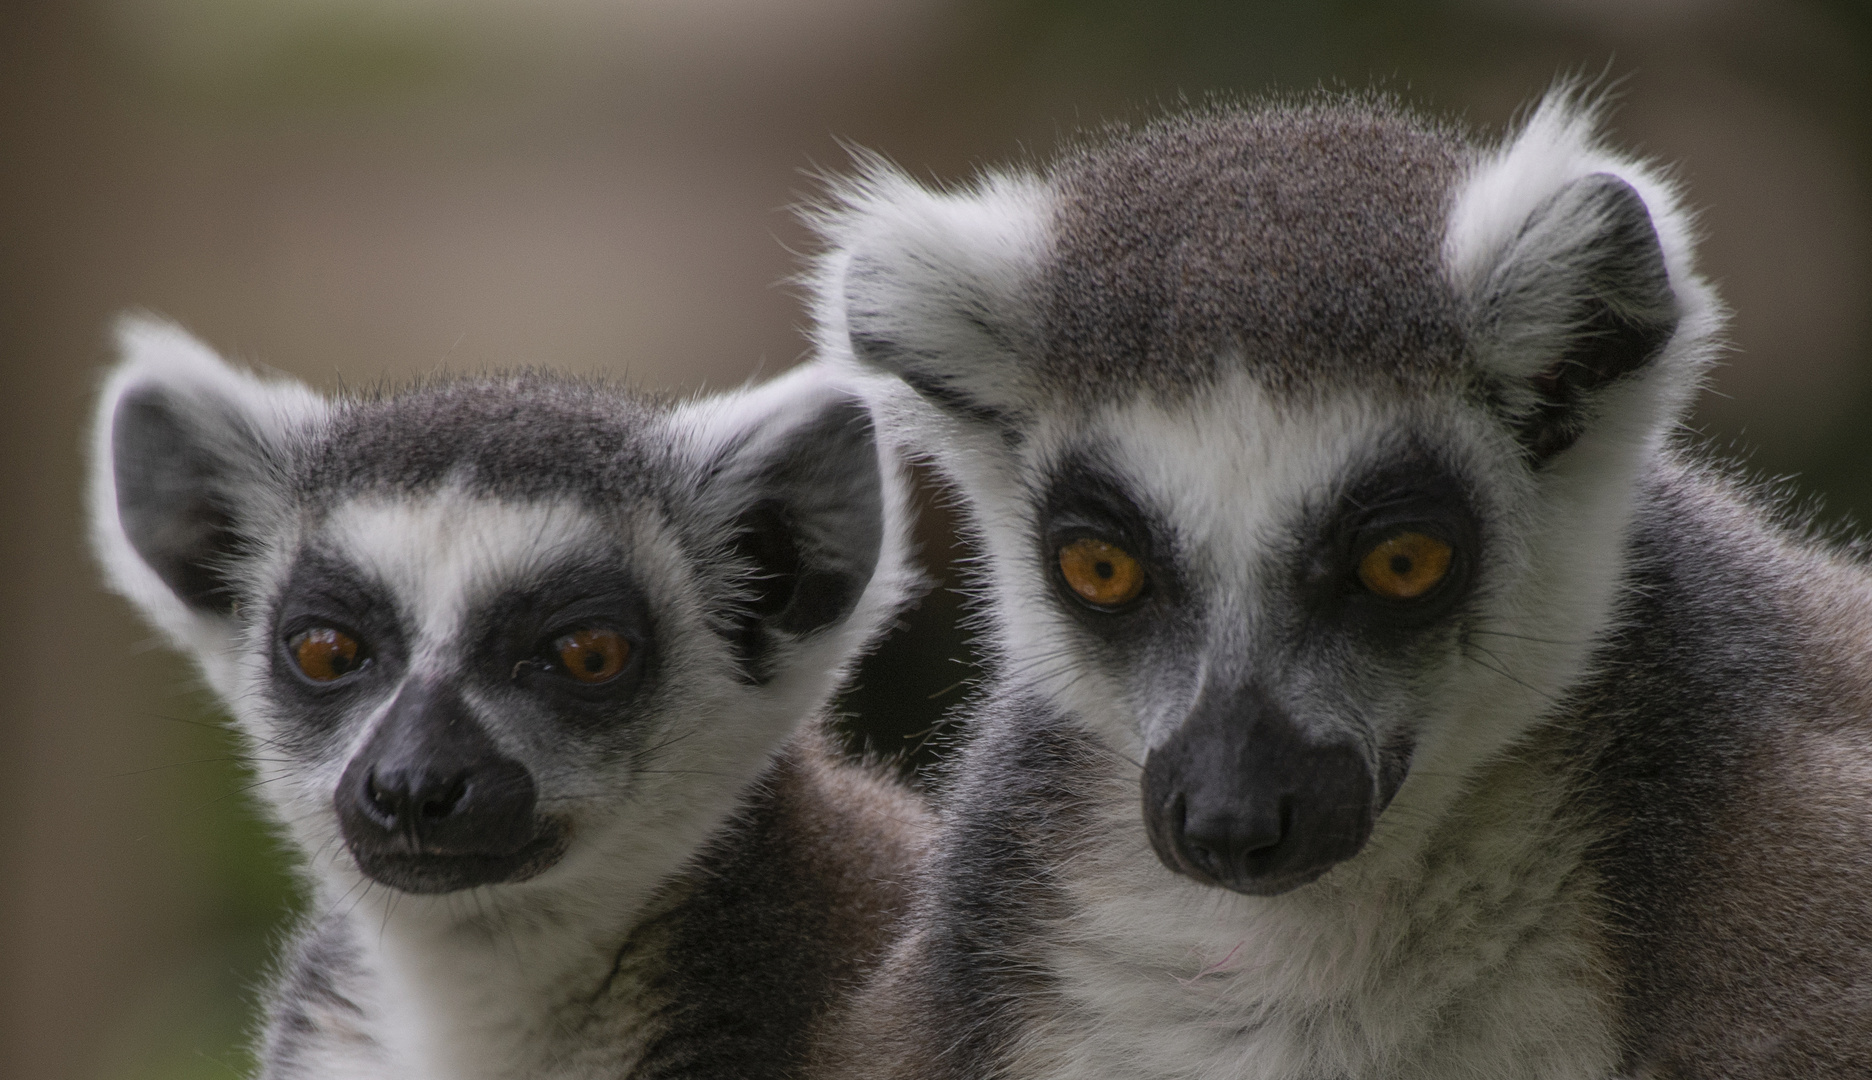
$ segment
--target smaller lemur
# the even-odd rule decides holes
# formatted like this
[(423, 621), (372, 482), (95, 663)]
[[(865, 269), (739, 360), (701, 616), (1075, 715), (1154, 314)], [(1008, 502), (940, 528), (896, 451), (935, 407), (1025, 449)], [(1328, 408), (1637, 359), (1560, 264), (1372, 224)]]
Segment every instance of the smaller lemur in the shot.
[(880, 451), (863, 400), (822, 366), (803, 368), (757, 388), (679, 403), (545, 373), (428, 382), (397, 394), (335, 398), (235, 370), (174, 326), (140, 318), (122, 327), (123, 358), (98, 408), (91, 494), (94, 539), (113, 585), (192, 657), (237, 723), (271, 813), (301, 853), (313, 903), (273, 989), (261, 1052), (265, 1078), (734, 1078), (794, 1076), (814, 1022), (880, 948), (905, 901), (906, 869), (921, 848), (924, 809), (904, 791), (841, 759), (816, 723), (846, 670), (918, 581), (906, 560), (900, 476)]
[(1660, 171), (1605, 147), (1593, 110), (1561, 90), (1497, 145), (1375, 97), (1328, 97), (1199, 110), (1087, 141), (1050, 166), (933, 192), (874, 162), (819, 219), (830, 245), (817, 273), (821, 354), (899, 376), (880, 426), (929, 452), (967, 498), (980, 546), (1000, 672), (975, 714), (903, 937), (817, 1058), (816, 1077), (1284, 1080), (1862, 1078), (1872, 1074), (1872, 582), (1863, 556), (1828, 545), (1678, 434), (1723, 323), (1715, 292), (1695, 271), (1689, 215)]

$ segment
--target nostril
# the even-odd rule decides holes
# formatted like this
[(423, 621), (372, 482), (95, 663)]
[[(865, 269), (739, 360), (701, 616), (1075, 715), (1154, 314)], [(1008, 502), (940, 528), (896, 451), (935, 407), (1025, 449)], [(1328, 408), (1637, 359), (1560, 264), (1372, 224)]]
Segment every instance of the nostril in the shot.
[(1284, 794), (1278, 801), (1276, 815), (1276, 827), (1271, 836), (1264, 836), (1259, 844), (1251, 844), (1246, 854), (1255, 855), (1270, 851), (1280, 846), (1283, 841), (1292, 834), (1296, 811), (1293, 796)]
[(498, 880), (513, 869), (503, 861), (520, 855), (548, 832), (545, 822), (535, 814), (538, 793), (529, 768), (502, 753), (457, 694), (447, 686), (408, 682), (369, 740), (353, 754), (331, 796), (347, 848), (365, 874), (388, 885), (424, 892)]
[(425, 821), (437, 821), (450, 815), (463, 799), (467, 786), (465, 778), (457, 777), (452, 782), (428, 794), (421, 800), (418, 810), (419, 817)]
[(1258, 872), (1257, 866), (1281, 858), (1297, 815), (1297, 799), (1285, 795), (1257, 806), (1251, 798), (1213, 806), (1199, 802), (1193, 813), (1180, 797), (1170, 811), (1177, 849), (1188, 870), (1226, 883)]
[(1184, 856), (1198, 872), (1218, 878), (1225, 866), (1224, 852), (1218, 848), (1213, 838), (1193, 833), (1189, 830), (1187, 799), (1184, 794), (1178, 793), (1169, 809), (1169, 817), (1173, 833)]
[(398, 814), (399, 798), (380, 784), (374, 769), (365, 776), (365, 795), (371, 807), (386, 820), (394, 821)]
[(433, 825), (455, 814), (467, 796), (468, 776), (461, 773), (444, 781), (427, 774), (410, 775), (398, 769), (381, 777), (374, 768), (365, 775), (363, 791), (369, 809), (383, 827), (395, 830), (414, 825)]
[(1218, 853), (1200, 841), (1190, 840), (1184, 846), (1185, 854), (1197, 870), (1212, 877), (1220, 877), (1223, 870), (1223, 862)]

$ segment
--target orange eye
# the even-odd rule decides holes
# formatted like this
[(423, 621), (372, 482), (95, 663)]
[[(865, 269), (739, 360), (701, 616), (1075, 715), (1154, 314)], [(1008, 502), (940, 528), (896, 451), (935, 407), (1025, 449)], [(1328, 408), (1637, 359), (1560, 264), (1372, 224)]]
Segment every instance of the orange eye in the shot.
[(1407, 600), (1424, 596), (1446, 577), (1452, 561), (1454, 551), (1449, 544), (1420, 532), (1404, 532), (1382, 542), (1365, 555), (1359, 564), (1358, 573), (1361, 582), (1374, 593), (1390, 599)]
[(583, 629), (559, 638), (553, 645), (567, 675), (579, 682), (593, 685), (606, 682), (614, 678), (622, 671), (630, 655), (630, 644), (614, 631), (599, 629)]
[(302, 673), (312, 680), (323, 682), (334, 681), (362, 667), (366, 659), (361, 655), (361, 647), (355, 639), (339, 630), (329, 627), (319, 627), (307, 631), (296, 637), (291, 644), (292, 657)]
[(1081, 538), (1065, 545), (1058, 552), (1059, 566), (1065, 580), (1074, 592), (1089, 603), (1101, 607), (1118, 607), (1136, 598), (1142, 591), (1146, 581), (1144, 569), (1135, 557), (1118, 546), (1092, 538)]

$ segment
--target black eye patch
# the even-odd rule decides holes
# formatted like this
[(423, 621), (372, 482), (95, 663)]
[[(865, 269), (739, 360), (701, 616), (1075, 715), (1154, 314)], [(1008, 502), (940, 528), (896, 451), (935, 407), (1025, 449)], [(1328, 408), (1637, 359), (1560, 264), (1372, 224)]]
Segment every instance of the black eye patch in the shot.
[[(1043, 496), (1037, 531), (1036, 571), (1050, 582), (1062, 603), (1102, 634), (1123, 632), (1118, 623), (1137, 621), (1127, 616), (1143, 616), (1175, 606), (1183, 595), (1171, 533), (1111, 472), (1084, 458), (1073, 458), (1055, 472)], [(1108, 578), (1112, 555), (1125, 562), (1124, 573), (1141, 578), (1111, 597), (1100, 596), (1095, 582), (1080, 579), (1086, 574), (1074, 566), (1077, 549), (1096, 546), (1108, 553), (1106, 559), (1087, 564)]]
[[(269, 666), (273, 691), (292, 722), (282, 737), (328, 731), (339, 726), (359, 694), (391, 685), (406, 661), (408, 631), (386, 587), (351, 563), (328, 552), (313, 549), (300, 553), (278, 595), (270, 633)], [(330, 639), (347, 643), (337, 654), (344, 663), (307, 665), (307, 641)]]
[(406, 636), (394, 603), (385, 587), (346, 561), (323, 552), (313, 551), (300, 555), (280, 592), (275, 617), (275, 640), (285, 641), (316, 625), (334, 625), (355, 634), (375, 655), (388, 652), (400, 656)]
[(1378, 631), (1422, 627), (1447, 615), (1467, 595), (1481, 551), (1482, 537), (1470, 492), (1454, 471), (1435, 457), (1417, 450), (1393, 456), (1356, 477), (1337, 497), (1312, 515), (1314, 540), (1302, 556), (1300, 577), (1311, 609), (1318, 615), (1346, 621), (1350, 626)]
[[(569, 560), (499, 591), (476, 609), (465, 638), (476, 643), (469, 655), (471, 676), (489, 686), (546, 696), (567, 718), (605, 724), (617, 719), (617, 703), (637, 693), (654, 667), (656, 638), (654, 620), (643, 590), (622, 567), (622, 558), (614, 553)], [(568, 668), (567, 641), (609, 641), (601, 651), (618, 669), (598, 671)]]

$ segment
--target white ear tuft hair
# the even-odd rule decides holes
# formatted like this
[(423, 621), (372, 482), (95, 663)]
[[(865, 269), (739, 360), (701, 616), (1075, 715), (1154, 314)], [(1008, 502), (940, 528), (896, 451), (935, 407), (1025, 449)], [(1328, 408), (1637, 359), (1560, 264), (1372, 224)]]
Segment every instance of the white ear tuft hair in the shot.
[[(899, 377), (939, 405), (966, 416), (1004, 413), (1022, 399), (1018, 355), (1034, 328), (1028, 287), (1047, 251), (1053, 214), (1051, 193), (1040, 179), (1019, 173), (989, 173), (964, 189), (946, 193), (921, 186), (879, 157), (860, 154), (858, 175), (835, 183), (829, 203), (809, 212), (808, 219), (829, 246), (811, 274), (819, 356), (850, 360)], [(925, 366), (928, 357), (940, 357), (940, 365)]]
[(1595, 173), (1613, 174), (1636, 190), (1648, 208), (1673, 275), (1694, 271), (1690, 261), (1694, 237), (1676, 187), (1651, 166), (1606, 148), (1599, 135), (1605, 103), (1588, 99), (1570, 82), (1549, 91), (1520, 127), (1493, 152), (1483, 155), (1459, 185), (1446, 232), (1445, 260), (1453, 280), (1461, 293), (1473, 292), (1515, 240), (1534, 211), (1568, 184)]
[[(1480, 156), (1456, 188), (1444, 240), (1445, 269), (1458, 294), (1473, 309), (1479, 364), (1501, 379), (1511, 408), (1545, 434), (1528, 433), (1537, 460), (1569, 444), (1582, 420), (1570, 402), (1644, 368), (1661, 373), (1666, 413), (1673, 416), (1689, 403), (1713, 354), (1724, 313), (1712, 290), (1694, 270), (1694, 227), (1676, 186), (1655, 167), (1605, 147), (1598, 133), (1603, 106), (1569, 83), (1552, 90), (1498, 149)], [(1580, 359), (1595, 348), (1627, 351), (1627, 355)]]
[[(1445, 236), (1445, 265), (1460, 295), (1475, 295), (1512, 247), (1535, 212), (1569, 184), (1594, 174), (1611, 174), (1635, 190), (1647, 208), (1675, 291), (1683, 299), (1699, 302), (1683, 315), (1720, 319), (1713, 294), (1697, 275), (1694, 260), (1695, 231), (1692, 215), (1683, 207), (1680, 189), (1655, 166), (1608, 148), (1600, 134), (1606, 102), (1590, 99), (1577, 84), (1568, 81), (1548, 92), (1520, 127), (1495, 150), (1480, 157), (1458, 185)], [(1712, 325), (1700, 328), (1706, 334), (1716, 328)]]
[(251, 490), (270, 474), (291, 438), (329, 413), (328, 403), (303, 385), (283, 380), (264, 380), (237, 370), (175, 324), (137, 314), (120, 319), (116, 332), (122, 359), (105, 383), (94, 419), (88, 499), (92, 541), (112, 586), (183, 647), (202, 656), (226, 646), (225, 601), (206, 580), (225, 558), (224, 535), (242, 532), (238, 502), (250, 505), (264, 493)]

